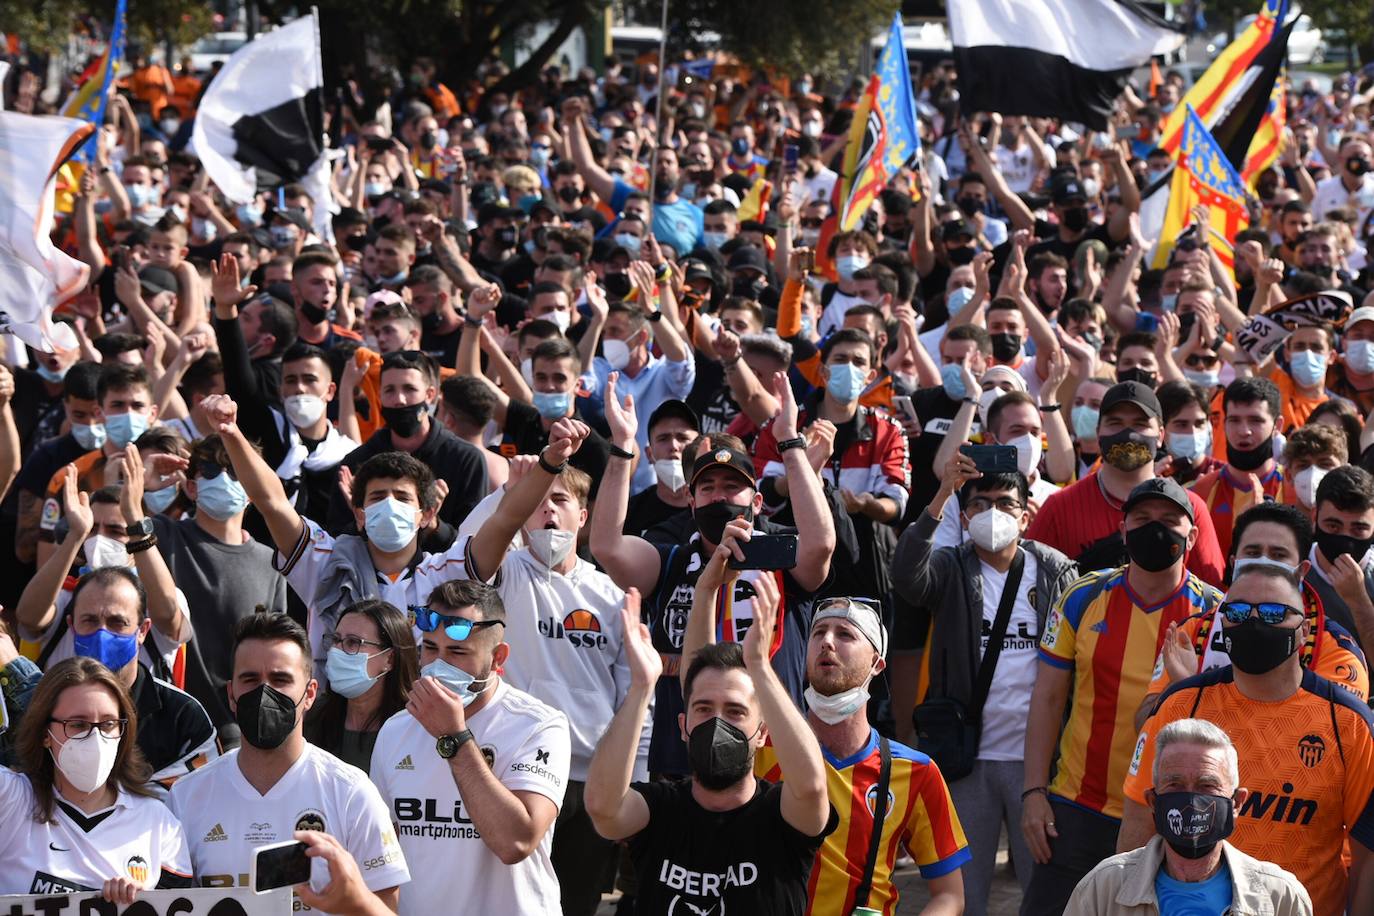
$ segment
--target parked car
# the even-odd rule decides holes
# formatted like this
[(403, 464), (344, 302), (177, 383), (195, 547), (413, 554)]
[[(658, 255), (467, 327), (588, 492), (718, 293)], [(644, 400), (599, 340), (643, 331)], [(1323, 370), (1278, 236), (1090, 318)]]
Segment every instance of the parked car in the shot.
[(245, 32), (219, 32), (204, 36), (191, 45), (187, 51), (191, 58), (193, 71), (199, 74), (208, 73), (213, 63), (225, 63), (231, 55), (248, 41)]
[[(1326, 59), (1327, 45), (1321, 29), (1315, 26), (1309, 16), (1301, 15), (1295, 23), (1288, 42), (1288, 59), (1290, 64), (1297, 65), (1319, 64)], [(1210, 57), (1214, 58), (1221, 53), (1230, 42), (1225, 32), (1219, 32), (1214, 35), (1206, 47)], [(1255, 21), (1256, 15), (1247, 15), (1237, 22), (1235, 32), (1238, 37)]]

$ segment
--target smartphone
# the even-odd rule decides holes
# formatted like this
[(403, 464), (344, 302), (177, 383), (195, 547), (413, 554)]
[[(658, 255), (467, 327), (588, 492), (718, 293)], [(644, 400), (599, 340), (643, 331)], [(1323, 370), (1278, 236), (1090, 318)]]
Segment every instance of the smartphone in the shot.
[(251, 865), (250, 884), (255, 893), (262, 894), (280, 887), (290, 887), (309, 882), (311, 875), (311, 862), (306, 853), (307, 848), (304, 843), (293, 840), (259, 847), (254, 850)]
[(913, 424), (919, 426), (920, 422), (919, 418), (910, 397), (905, 395), (894, 395), (892, 399), (894, 407), (898, 410)]
[(799, 145), (790, 143), (784, 146), (783, 156), (784, 174), (791, 175), (798, 171), (799, 158)]
[(771, 535), (755, 534), (749, 541), (739, 544), (744, 556), (744, 560), (730, 559), (729, 566), (733, 569), (758, 569), (763, 570), (790, 569), (795, 567), (797, 554), (797, 535)]
[(374, 152), (383, 152), (392, 148), (392, 142), (390, 139), (373, 136), (368, 136), (366, 142), (368, 147)]
[(815, 251), (813, 248), (805, 248), (801, 257), (802, 265), (802, 270), (808, 273), (812, 273), (816, 270)]
[(990, 446), (965, 444), (960, 446), (960, 451), (974, 460), (976, 470), (985, 473), (997, 473), (1018, 471), (1017, 450), (1014, 446)]

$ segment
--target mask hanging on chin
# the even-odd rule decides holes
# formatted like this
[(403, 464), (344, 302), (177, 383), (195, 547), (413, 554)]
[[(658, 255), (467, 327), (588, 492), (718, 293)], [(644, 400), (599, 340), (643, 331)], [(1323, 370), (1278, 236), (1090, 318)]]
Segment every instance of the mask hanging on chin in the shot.
[(836, 694), (825, 696), (816, 692), (814, 687), (808, 686), (804, 692), (807, 709), (828, 725), (835, 725), (847, 719), (867, 704), (870, 696), (866, 681), (862, 684)]
[(1226, 447), (1228, 463), (1240, 470), (1247, 472), (1257, 470), (1274, 457), (1273, 434), (1251, 449), (1241, 449), (1232, 445), (1228, 440)]

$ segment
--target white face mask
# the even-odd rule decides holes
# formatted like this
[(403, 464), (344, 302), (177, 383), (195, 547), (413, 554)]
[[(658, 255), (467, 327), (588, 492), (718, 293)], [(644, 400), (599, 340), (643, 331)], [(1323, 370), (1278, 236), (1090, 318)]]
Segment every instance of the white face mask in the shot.
[(86, 794), (94, 792), (106, 783), (113, 769), (122, 739), (118, 736), (106, 737), (97, 730), (81, 739), (67, 739), (56, 752), (49, 748), (57, 767), (77, 791)]
[(1015, 517), (994, 508), (990, 508), (969, 519), (968, 528), (969, 535), (977, 546), (992, 552), (1000, 551), (1015, 541), (1019, 533), (1019, 523)]
[(1293, 481), (1298, 499), (1304, 507), (1311, 508), (1315, 503), (1315, 496), (1320, 483), (1329, 471), (1312, 464), (1293, 475)]
[(686, 480), (680, 459), (671, 458), (653, 461), (653, 468), (658, 482), (673, 492), (678, 492), (685, 486)]
[(603, 356), (610, 365), (613, 370), (618, 371), (622, 370), (629, 364), (631, 350), (624, 341), (613, 339), (603, 339), (602, 344)]
[(86, 558), (86, 565), (93, 569), (98, 569), (108, 567), (125, 567), (129, 565), (129, 556), (123, 543), (102, 535), (93, 535), (84, 542), (83, 552)]
[(550, 321), (558, 327), (560, 331), (566, 333), (571, 323), (571, 315), (567, 310), (559, 309), (543, 316), (545, 319)]
[(866, 683), (837, 694), (826, 696), (818, 694), (813, 687), (807, 687), (804, 692), (807, 708), (823, 722), (829, 725), (839, 724), (867, 705), (869, 694)]
[(1029, 478), (1038, 467), (1043, 449), (1043, 445), (1040, 437), (1027, 433), (1013, 439), (1005, 444), (1017, 448), (1017, 465), (1022, 474)]
[(283, 409), (289, 421), (297, 428), (307, 427), (318, 421), (325, 411), (325, 402), (317, 396), (308, 394), (301, 394), (285, 398), (283, 402)]
[(531, 554), (542, 563), (551, 569), (560, 564), (571, 554), (575, 546), (576, 533), (548, 528), (529, 530), (527, 538)]

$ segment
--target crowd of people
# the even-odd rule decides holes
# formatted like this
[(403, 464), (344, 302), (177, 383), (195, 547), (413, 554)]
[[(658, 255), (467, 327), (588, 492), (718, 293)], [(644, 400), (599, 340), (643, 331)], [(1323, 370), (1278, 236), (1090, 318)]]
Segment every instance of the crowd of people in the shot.
[[(615, 888), (621, 913), (895, 914), (899, 871), (917, 867), (933, 914), (985, 914), (1004, 847), (1027, 914), (1374, 913), (1374, 731), (1365, 648), (1374, 646), (1374, 78), (1290, 87), (1282, 157), (1255, 182), (1250, 227), (1228, 239), (1201, 209), (1178, 240), (1145, 237), (1140, 200), (1170, 165), (1159, 133), (1183, 81), (1126, 92), (1106, 133), (1044, 118), (959, 111), (955, 65), (931, 67), (917, 87), (923, 146), (849, 232), (826, 226), (859, 86), (826, 93), (810, 74), (701, 78), (608, 60), (601, 74), (548, 67), (533, 84), (507, 93), (498, 62), (456, 94), (419, 58), (403, 80), (348, 80), (325, 112), (335, 158), (329, 200), (294, 182), (229, 201), (187, 145), (200, 88), (140, 58), (53, 230), (54, 241), (90, 266), (90, 285), (54, 310), (79, 346), (40, 353), (6, 337), (0, 371), (0, 522), (3, 578), (0, 894), (94, 890), (123, 903), (149, 888), (244, 885), (254, 848), (297, 837), (323, 865), (297, 905), (340, 914), (475, 912), (592, 916)], [(1236, 338), (1249, 319), (1289, 300), (1328, 292), (1349, 304), (1336, 321), (1301, 323), (1260, 363)]]

